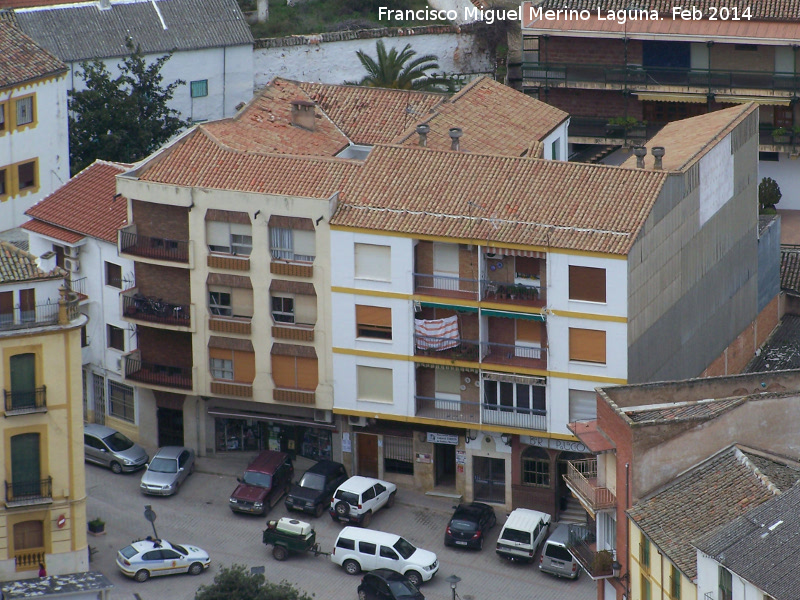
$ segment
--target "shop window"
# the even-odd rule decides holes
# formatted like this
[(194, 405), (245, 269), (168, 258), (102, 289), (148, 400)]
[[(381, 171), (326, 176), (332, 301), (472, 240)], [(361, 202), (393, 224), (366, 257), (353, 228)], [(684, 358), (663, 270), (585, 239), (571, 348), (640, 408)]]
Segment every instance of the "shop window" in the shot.
[(356, 243), (354, 247), (354, 274), (356, 279), (366, 279), (382, 281), (391, 281), (391, 246), (381, 245)]
[(313, 262), (316, 254), (315, 239), (315, 235), (314, 231), (287, 228), (285, 227), (270, 227), (270, 249), (273, 259), (278, 259), (303, 262)]
[(124, 330), (112, 325), (107, 325), (107, 347), (121, 351), (125, 351), (124, 338)]
[(357, 365), (357, 400), (362, 401), (380, 402), (389, 403), (393, 402), (393, 373), (392, 369), (373, 367)]
[(522, 478), (522, 484), (535, 487), (550, 487), (550, 462), (548, 454), (544, 449), (530, 445), (523, 453), (521, 458)]
[(191, 97), (194, 98), (204, 97), (208, 96), (208, 80), (199, 80), (197, 81), (193, 81), (190, 83), (191, 93)]
[(105, 262), (105, 271), (106, 285), (120, 289), (122, 288), (122, 275), (121, 266), (110, 262)]
[(602, 303), (606, 303), (606, 269), (598, 268), (575, 266), (569, 266), (569, 298), (572, 300), (579, 300), (597, 302)]
[(601, 330), (594, 330), (575, 328), (569, 328), (569, 360), (576, 361), (590, 362), (606, 364), (606, 332)]
[(34, 119), (33, 100), (33, 96), (28, 96), (15, 101), (16, 109), (16, 127), (32, 123)]
[(383, 436), (383, 444), (384, 472), (413, 475), (413, 439), (409, 437), (389, 436)]
[(36, 187), (36, 174), (35, 161), (31, 161), (18, 165), (18, 188), (20, 191), (26, 189)]
[(108, 380), (108, 413), (117, 418), (133, 423), (135, 422), (134, 401), (134, 391), (132, 387), (110, 380)]
[(391, 308), (380, 307), (361, 305), (356, 305), (356, 336), (360, 338), (370, 338), (388, 340), (392, 340)]

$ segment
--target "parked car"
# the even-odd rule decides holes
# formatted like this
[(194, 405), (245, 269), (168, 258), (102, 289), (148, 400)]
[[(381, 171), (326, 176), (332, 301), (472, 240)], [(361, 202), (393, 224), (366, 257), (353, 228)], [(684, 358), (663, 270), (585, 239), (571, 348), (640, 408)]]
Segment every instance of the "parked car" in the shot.
[(540, 558), (539, 569), (543, 572), (549, 573), (561, 577), (576, 579), (579, 577), (581, 570), (579, 565), (575, 559), (567, 549), (567, 545), (569, 541), (569, 526), (566, 524), (560, 524), (550, 536), (545, 543), (542, 550)]
[(409, 581), (405, 576), (395, 571), (381, 568), (365, 574), (358, 588), (358, 600), (424, 600), (424, 597), (414, 584)]
[(496, 525), (496, 516), (492, 507), (486, 504), (478, 502), (473, 502), (469, 504), (461, 504), (457, 506), (445, 530), (444, 542), (445, 546), (455, 546), (482, 549), (486, 532)]
[(329, 512), (334, 521), (356, 522), (364, 527), (368, 526), (374, 513), (383, 506), (390, 508), (394, 505), (397, 486), (392, 483), (362, 476), (353, 476), (338, 487), (331, 501)]
[(229, 506), (232, 511), (253, 514), (266, 515), (270, 508), (274, 506), (289, 489), (294, 473), (294, 469), (289, 454), (265, 449), (248, 466), (241, 478), (236, 478), (239, 483), (229, 498)]
[(178, 446), (167, 446), (158, 450), (148, 465), (146, 470), (141, 479), (140, 490), (145, 494), (169, 496), (176, 493), (184, 481), (194, 472), (195, 460), (195, 454), (192, 449)]
[(353, 527), (344, 527), (337, 538), (331, 558), (333, 563), (342, 566), (348, 574), (355, 575), (362, 571), (370, 571), (387, 568), (403, 574), (414, 586), (419, 587), (423, 582), (431, 580), (440, 568), (436, 554), (430, 551), (417, 548), (399, 535), (375, 530)]
[(311, 513), (318, 517), (321, 516), (330, 503), (333, 494), (337, 487), (347, 480), (347, 474), (344, 466), (340, 463), (327, 460), (323, 460), (318, 462), (306, 471), (300, 481), (293, 485), (285, 500), (285, 505), (288, 510), (300, 510), (304, 512)]
[(149, 538), (135, 542), (118, 551), (116, 563), (118, 567), (123, 574), (134, 579), (138, 582), (143, 582), (151, 577), (183, 573), (198, 575), (210, 566), (210, 558), (207, 552), (195, 546), (184, 544), (174, 544), (162, 539)]
[(547, 536), (551, 520), (551, 515), (538, 511), (521, 508), (517, 508), (511, 512), (502, 529), (497, 543), (496, 552), (501, 556), (511, 560), (532, 561), (537, 551)]
[(146, 466), (149, 456), (143, 448), (129, 439), (121, 433), (109, 427), (97, 424), (84, 424), (84, 441), (85, 461), (108, 467), (116, 474), (135, 471)]

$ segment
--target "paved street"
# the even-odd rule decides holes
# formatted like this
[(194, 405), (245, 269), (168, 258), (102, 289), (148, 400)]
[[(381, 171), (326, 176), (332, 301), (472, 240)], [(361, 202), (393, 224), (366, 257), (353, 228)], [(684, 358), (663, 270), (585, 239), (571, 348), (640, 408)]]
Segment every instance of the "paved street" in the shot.
[[(233, 514), (228, 508), (228, 498), (236, 479), (253, 454), (234, 454), (211, 458), (199, 458), (196, 469), (176, 496), (171, 498), (145, 497), (138, 490), (141, 473), (116, 476), (106, 469), (86, 464), (89, 520), (98, 516), (106, 520), (106, 535), (89, 538), (89, 543), (98, 549), (90, 567), (107, 575), (116, 586), (111, 595), (111, 599), (172, 600), (192, 600), (199, 585), (211, 583), (220, 566), (233, 563), (265, 567), (267, 579), (274, 581), (288, 580), (320, 600), (354, 599), (360, 578), (348, 575), (325, 556), (299, 555), (281, 563), (274, 560), (270, 551), (260, 542), (265, 519)], [(498, 526), (491, 531), (489, 542), (481, 553), (443, 547), (443, 532), (452, 509), (452, 502), (401, 489), (394, 508), (377, 512), (370, 528), (399, 533), (416, 545), (437, 553), (442, 566), (433, 581), (423, 585), (422, 592), (428, 600), (450, 600), (451, 592), (445, 578), (453, 573), (462, 578), (457, 591), (462, 600), (528, 599), (535, 600), (591, 600), (596, 597), (595, 584), (584, 574), (575, 582), (541, 574), (536, 566), (510, 563), (498, 557), (492, 549), (506, 515), (498, 511)], [(115, 565), (116, 550), (153, 532), (143, 515), (145, 504), (151, 504), (157, 515), (156, 527), (159, 536), (172, 541), (195, 544), (210, 552), (213, 566), (200, 576), (179, 575), (153, 579), (141, 584), (121, 576)], [(313, 523), (323, 550), (330, 551), (341, 525), (324, 516), (319, 519), (293, 512), (296, 517)], [(270, 512), (269, 518), (287, 516), (282, 502)], [(311, 462), (299, 458), (295, 465), (297, 478)]]

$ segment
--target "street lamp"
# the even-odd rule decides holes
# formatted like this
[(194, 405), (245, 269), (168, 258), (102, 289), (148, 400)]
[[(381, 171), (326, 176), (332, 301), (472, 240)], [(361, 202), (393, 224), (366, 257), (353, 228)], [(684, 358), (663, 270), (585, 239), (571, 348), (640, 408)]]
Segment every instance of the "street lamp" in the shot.
[(444, 579), (449, 583), (452, 590), (452, 596), (453, 600), (457, 599), (456, 598), (456, 591), (457, 585), (462, 579), (454, 574)]

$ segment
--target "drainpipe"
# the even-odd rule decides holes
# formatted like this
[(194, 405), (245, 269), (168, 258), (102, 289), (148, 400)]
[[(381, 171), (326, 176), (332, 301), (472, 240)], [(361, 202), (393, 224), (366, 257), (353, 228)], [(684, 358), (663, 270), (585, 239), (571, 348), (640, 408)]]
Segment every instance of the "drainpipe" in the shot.
[[(625, 597), (626, 599), (630, 597), (630, 564), (629, 560), (630, 552), (630, 526), (629, 519), (625, 515), (626, 535), (626, 572), (629, 574), (625, 581)], [(630, 463), (625, 463), (626, 477), (625, 510), (630, 506)]]

